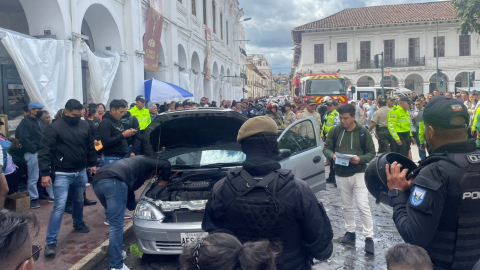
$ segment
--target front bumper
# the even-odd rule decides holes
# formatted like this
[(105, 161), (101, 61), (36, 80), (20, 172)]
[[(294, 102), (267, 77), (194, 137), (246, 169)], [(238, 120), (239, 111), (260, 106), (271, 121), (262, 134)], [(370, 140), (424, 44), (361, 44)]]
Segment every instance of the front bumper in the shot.
[(178, 255), (183, 252), (183, 248), (181, 245), (181, 233), (187, 233), (204, 232), (201, 228), (201, 222), (179, 223), (164, 223), (157, 221), (141, 220), (143, 219), (134, 218), (134, 231), (136, 236), (139, 249), (142, 253), (150, 254), (173, 255)]

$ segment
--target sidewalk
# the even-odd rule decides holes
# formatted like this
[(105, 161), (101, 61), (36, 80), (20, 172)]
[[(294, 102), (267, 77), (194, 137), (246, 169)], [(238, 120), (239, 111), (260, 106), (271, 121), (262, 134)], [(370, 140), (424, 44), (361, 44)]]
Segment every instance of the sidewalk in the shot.
[[(65, 213), (63, 217), (62, 226), (58, 238), (56, 259), (48, 259), (44, 257), (44, 250), (42, 250), (38, 261), (35, 262), (35, 269), (40, 270), (63, 270), (68, 269), (108, 239), (108, 226), (104, 225), (105, 216), (103, 207), (96, 197), (91, 186), (87, 187), (87, 199), (96, 200), (97, 204), (93, 206), (85, 206), (83, 214), (86, 225), (90, 228), (90, 232), (86, 234), (82, 234), (74, 233), (72, 215)], [(44, 249), (47, 229), (51, 212), (54, 204), (44, 200), (40, 201), (41, 208), (28, 210), (38, 215), (40, 229), (39, 234), (32, 239), (34, 245), (41, 245)], [(131, 219), (125, 222), (131, 222)]]

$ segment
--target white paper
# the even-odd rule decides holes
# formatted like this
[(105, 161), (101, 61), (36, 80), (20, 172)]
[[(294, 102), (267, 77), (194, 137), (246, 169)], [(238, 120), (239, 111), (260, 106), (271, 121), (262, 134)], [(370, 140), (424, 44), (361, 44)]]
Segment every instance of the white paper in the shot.
[(336, 158), (335, 160), (335, 164), (343, 166), (349, 166), (350, 159), (357, 157), (356, 155), (343, 154), (336, 152), (335, 153)]

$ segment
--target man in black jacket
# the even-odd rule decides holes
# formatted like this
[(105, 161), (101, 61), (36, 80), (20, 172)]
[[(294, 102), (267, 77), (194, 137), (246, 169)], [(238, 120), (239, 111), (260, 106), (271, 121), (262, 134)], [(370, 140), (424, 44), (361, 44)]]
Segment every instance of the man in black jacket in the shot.
[(52, 180), (49, 175), (54, 171), (55, 179), (53, 186), (55, 198), (54, 207), (50, 217), (46, 239), (47, 244), (44, 253), (46, 257), (54, 257), (57, 240), (57, 236), (60, 230), (63, 215), (67, 199), (69, 188), (72, 187), (73, 207), (72, 218), (73, 216), (73, 226), (76, 231), (80, 233), (88, 233), (89, 229), (85, 224), (83, 220), (83, 210), (85, 186), (88, 180), (85, 168), (89, 167), (92, 174), (96, 174), (96, 154), (94, 146), (94, 141), (90, 131), (89, 124), (85, 121), (81, 119), (83, 106), (78, 100), (72, 99), (66, 102), (64, 116), (46, 127), (42, 141), (42, 147), (39, 153), (39, 165), (42, 178), (42, 186), (47, 187), (52, 186)]
[[(126, 205), (133, 206), (129, 209), (134, 210), (135, 196), (132, 192), (141, 187), (146, 180), (151, 178), (156, 175), (164, 181), (168, 181), (170, 177), (171, 164), (167, 161), (143, 156), (130, 157), (102, 167), (94, 177), (92, 183), (95, 193), (102, 204), (107, 210), (107, 218), (109, 221), (109, 247), (110, 269), (129, 269), (124, 267), (122, 256), (123, 233), (124, 219), (124, 212)], [(129, 201), (127, 205), (127, 196)]]
[(37, 183), (39, 178), (38, 152), (40, 149), (40, 144), (43, 134), (39, 120), (42, 116), (43, 105), (37, 102), (32, 102), (27, 106), (28, 112), (17, 128), (16, 132), (16, 136), (19, 140), (25, 152), (24, 157), (27, 164), (28, 174), (28, 189), (31, 200), (31, 208), (39, 208), (40, 206), (38, 201), (39, 195), (37, 187)]
[(274, 243), (282, 243), (283, 251), (277, 260), (277, 269), (292, 270), (300, 270), (311, 269), (313, 258), (320, 260), (327, 260), (333, 253), (333, 234), (330, 221), (323, 207), (309, 188), (306, 182), (295, 177), (290, 170), (282, 170), (280, 164), (274, 160), (278, 154), (277, 125), (272, 119), (266, 116), (259, 116), (247, 120), (239, 130), (237, 140), (242, 146), (242, 151), (247, 155), (242, 169), (234, 169), (227, 173), (227, 177), (217, 182), (213, 188), (211, 196), (207, 204), (202, 225), (202, 229), (208, 232), (219, 230), (227, 230), (231, 232), (243, 242), (267, 239)]
[(121, 120), (127, 111), (127, 105), (121, 100), (113, 100), (110, 104), (110, 111), (104, 114), (102, 121), (99, 126), (100, 137), (103, 147), (104, 156), (102, 161), (104, 165), (110, 164), (118, 160), (120, 160), (126, 157), (128, 149), (128, 143), (127, 139), (137, 134), (137, 128), (132, 128), (125, 130)]

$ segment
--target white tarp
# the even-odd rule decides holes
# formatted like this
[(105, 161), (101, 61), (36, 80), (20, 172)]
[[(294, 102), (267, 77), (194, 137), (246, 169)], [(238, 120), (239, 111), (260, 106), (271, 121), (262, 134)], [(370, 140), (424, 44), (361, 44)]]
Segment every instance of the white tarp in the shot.
[(36, 101), (42, 103), (47, 111), (54, 115), (59, 109), (63, 108), (65, 104), (73, 95), (74, 88), (73, 69), (73, 45), (71, 41), (67, 40), (55, 40), (51, 39), (43, 40), (28, 38), (6, 32), (5, 35), (1, 40), (16, 66), (31, 101)]
[(188, 91), (193, 93), (193, 92), (190, 88), (190, 81), (188, 73), (184, 72), (179, 72), (179, 86), (184, 89)]
[(203, 75), (199, 74), (196, 75), (194, 90), (195, 88), (195, 100), (198, 104), (200, 102), (201, 98), (205, 96), (204, 91)]
[(90, 84), (90, 89), (89, 93), (93, 103), (100, 103), (107, 104), (108, 100), (109, 100), (111, 88), (117, 72), (120, 60), (120, 57), (118, 53), (114, 51), (107, 51), (97, 52), (93, 53), (87, 45), (83, 41), (82, 43), (86, 52), (89, 66)]

